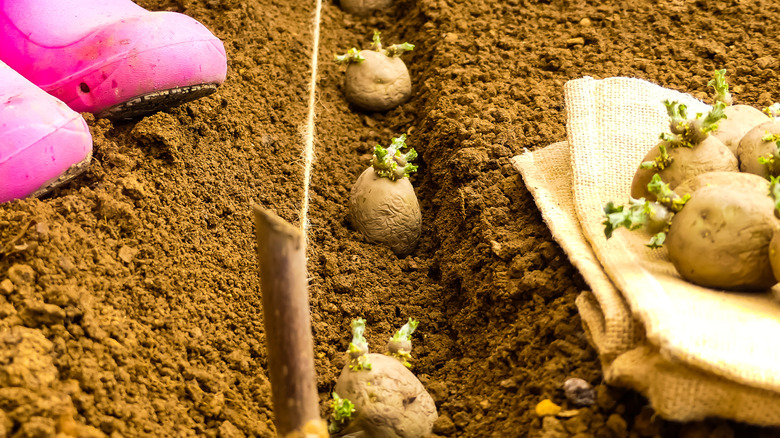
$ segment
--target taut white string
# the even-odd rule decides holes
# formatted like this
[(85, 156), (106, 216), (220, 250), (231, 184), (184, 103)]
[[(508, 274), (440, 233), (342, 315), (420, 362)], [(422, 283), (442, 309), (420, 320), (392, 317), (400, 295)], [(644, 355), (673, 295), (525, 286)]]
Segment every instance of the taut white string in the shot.
[(308, 214), (309, 207), (311, 175), (314, 156), (315, 118), (316, 88), (318, 65), (318, 56), (320, 32), (322, 1), (316, 0), (315, 6), (314, 26), (311, 65), (311, 77), (309, 87), (308, 117), (304, 137), (304, 190), (303, 203), (300, 214), (301, 229), (304, 239), (304, 246), (307, 241), (307, 232), (309, 227)]

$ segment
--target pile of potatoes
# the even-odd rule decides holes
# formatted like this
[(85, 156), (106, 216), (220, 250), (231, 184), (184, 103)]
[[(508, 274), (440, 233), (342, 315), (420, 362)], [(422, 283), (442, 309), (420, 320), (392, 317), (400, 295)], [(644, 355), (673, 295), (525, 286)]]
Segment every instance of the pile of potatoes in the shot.
[(709, 84), (715, 91), (715, 103), (709, 113), (689, 117), (685, 105), (674, 102), (665, 102), (670, 119), (670, 132), (661, 135), (659, 143), (647, 154), (634, 176), (631, 188), (631, 205), (615, 207), (611, 202), (605, 208), (605, 235), (610, 238), (615, 228), (644, 229), (653, 235), (648, 245), (652, 247), (666, 246), (670, 260), (683, 278), (698, 285), (718, 289), (744, 291), (765, 291), (780, 282), (780, 222), (775, 193), (780, 193), (780, 119), (776, 119), (777, 104), (762, 111), (747, 105), (733, 105), (725, 78), (725, 70), (718, 70)]

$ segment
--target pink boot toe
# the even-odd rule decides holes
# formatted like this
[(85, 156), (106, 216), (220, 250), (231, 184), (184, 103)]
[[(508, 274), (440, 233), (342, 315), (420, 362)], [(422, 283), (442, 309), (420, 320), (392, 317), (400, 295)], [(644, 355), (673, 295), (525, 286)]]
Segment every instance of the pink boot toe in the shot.
[(73, 178), (85, 170), (90, 160), (92, 151), (92, 139), (86, 123), (82, 117), (63, 103), (34, 85), (0, 61), (0, 203), (24, 197), (41, 195)]
[(222, 42), (200, 23), (185, 15), (172, 12), (150, 12), (127, 0), (0, 0), (0, 59), (38, 86), (63, 101), (74, 110), (110, 117), (132, 117), (191, 100), (211, 93), (225, 80), (227, 67), (226, 55)]

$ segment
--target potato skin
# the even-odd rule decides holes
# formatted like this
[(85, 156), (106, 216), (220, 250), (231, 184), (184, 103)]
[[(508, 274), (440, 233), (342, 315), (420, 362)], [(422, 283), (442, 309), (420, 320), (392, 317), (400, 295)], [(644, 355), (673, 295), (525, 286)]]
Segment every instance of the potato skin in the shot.
[(754, 187), (764, 188), (767, 183), (766, 179), (754, 174), (738, 172), (717, 171), (704, 173), (688, 179), (676, 187), (674, 190), (678, 195), (683, 196), (687, 194), (692, 194), (701, 188), (711, 186), (716, 186), (735, 185), (749, 191), (754, 190)]
[(412, 89), (410, 76), (407, 68), (403, 61), (397, 56), (388, 56), (382, 52), (378, 52), (374, 50), (364, 50), (359, 53), (365, 60), (359, 63), (350, 63), (346, 70), (345, 86), (345, 93), (348, 101), (363, 110), (380, 112), (389, 110), (405, 102), (411, 95)]
[(718, 121), (718, 129), (710, 134), (722, 141), (732, 152), (736, 157), (739, 143), (743, 136), (754, 127), (769, 120), (767, 115), (757, 108), (747, 105), (730, 105), (724, 111), (726, 118)]
[(780, 224), (773, 214), (774, 204), (768, 195), (769, 183), (765, 180), (740, 179), (731, 184), (704, 186), (694, 192), (691, 198), (682, 210), (674, 216), (665, 242), (670, 260), (683, 278), (698, 285), (719, 289), (747, 291), (762, 291), (772, 287), (776, 283), (769, 257), (769, 243)]
[(343, 368), (335, 386), (334, 390), (340, 397), (348, 399), (356, 405), (355, 417), (339, 435), (346, 435), (362, 430), (370, 438), (416, 438), (430, 435), (434, 423), (438, 416), (434, 401), (414, 374), (393, 357), (371, 352), (368, 356), (372, 370), (351, 371), (348, 364)]
[(780, 122), (774, 121), (769, 121), (756, 126), (746, 133), (740, 142), (738, 148), (737, 153), (740, 163), (740, 170), (767, 178), (769, 177), (769, 171), (765, 165), (758, 162), (758, 157), (763, 156), (772, 155), (777, 149), (776, 143), (772, 141), (763, 141), (762, 138), (767, 134), (780, 134)]
[(340, 0), (340, 5), (341, 9), (351, 14), (361, 16), (368, 16), (374, 11), (387, 8), (391, 6), (393, 2), (392, 0)]
[(398, 257), (407, 255), (414, 249), (421, 233), (421, 214), (418, 199), (408, 178), (402, 178), (394, 181), (377, 175), (373, 167), (369, 167), (360, 176), (352, 188), (350, 196), (349, 207), (350, 214), (353, 225), (371, 242), (388, 245)]
[[(710, 135), (703, 141), (693, 148), (682, 147), (670, 148), (667, 144), (667, 152), (674, 160), (670, 166), (660, 171), (639, 168), (635, 174), (631, 186), (631, 198), (644, 198), (652, 201), (656, 200), (656, 196), (648, 191), (647, 186), (656, 172), (672, 190), (687, 179), (703, 173), (715, 171), (729, 171), (738, 172), (738, 161), (726, 146), (718, 139)], [(660, 153), (659, 146), (667, 142), (661, 142), (647, 153), (642, 162), (654, 160)]]

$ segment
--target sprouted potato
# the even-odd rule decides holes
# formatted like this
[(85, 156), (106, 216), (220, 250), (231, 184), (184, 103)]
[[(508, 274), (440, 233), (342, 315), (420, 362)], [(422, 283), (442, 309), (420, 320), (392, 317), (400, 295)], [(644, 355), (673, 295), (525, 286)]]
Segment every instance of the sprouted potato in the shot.
[(664, 101), (670, 120), (670, 133), (661, 134), (660, 141), (644, 158), (632, 181), (631, 190), (631, 197), (654, 200), (654, 194), (648, 191), (648, 185), (654, 175), (659, 174), (662, 180), (673, 189), (682, 182), (701, 173), (716, 171), (738, 171), (738, 161), (732, 152), (719, 140), (708, 134), (717, 128), (719, 122), (723, 117), (723, 112), (726, 106), (723, 102), (717, 102), (709, 113), (696, 115), (692, 118), (688, 118), (687, 107), (679, 102)]
[[(772, 271), (769, 247), (770, 241), (780, 227), (780, 223), (774, 214), (773, 201), (768, 195), (770, 182), (756, 175), (736, 172), (712, 172), (696, 176), (695, 180), (683, 182), (674, 192), (661, 180), (659, 175), (654, 176), (649, 188), (656, 196), (657, 202), (667, 208), (668, 229), (654, 234), (648, 245), (655, 248), (663, 245), (667, 248), (669, 259), (682, 278), (698, 285), (719, 289), (749, 291), (763, 291), (777, 283)], [(616, 207), (610, 202), (605, 209), (605, 234), (610, 238), (616, 228), (625, 227), (633, 230), (644, 227), (650, 221), (646, 206), (652, 203), (643, 199), (633, 201), (629, 207)], [(680, 195), (688, 188), (692, 188), (693, 192)]]
[(411, 96), (412, 90), (411, 79), (408, 69), (400, 57), (403, 53), (413, 50), (414, 45), (407, 43), (393, 45), (387, 48), (383, 48), (379, 32), (375, 32), (373, 37), (372, 50), (363, 50), (359, 51), (355, 48), (350, 49), (345, 55), (339, 55), (335, 57), (336, 62), (348, 64), (345, 75), (345, 94), (348, 101), (362, 110), (379, 112), (390, 110), (405, 102)]
[(388, 355), (369, 353), (364, 335), (365, 321), (360, 318), (352, 322), (353, 338), (348, 350), (349, 360), (341, 372), (334, 389), (332, 406), (334, 410), (330, 431), (336, 436), (383, 438), (419, 438), (429, 435), (438, 416), (434, 402), (422, 384), (410, 370), (411, 335), (418, 323), (411, 318), (391, 339), (388, 348)]
[(352, 188), (349, 203), (349, 210), (353, 225), (371, 242), (384, 244), (390, 247), (397, 256), (404, 256), (410, 253), (416, 245), (421, 233), (422, 218), (418, 200), (408, 177), (417, 170), (417, 166), (411, 163), (418, 155), (412, 147), (407, 153), (400, 153), (405, 146), (406, 135), (404, 134), (394, 139), (387, 149), (377, 144), (372, 159), (372, 165), (362, 173)]

